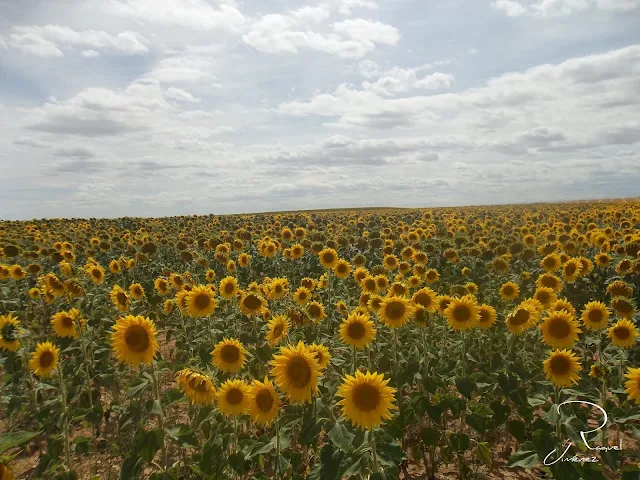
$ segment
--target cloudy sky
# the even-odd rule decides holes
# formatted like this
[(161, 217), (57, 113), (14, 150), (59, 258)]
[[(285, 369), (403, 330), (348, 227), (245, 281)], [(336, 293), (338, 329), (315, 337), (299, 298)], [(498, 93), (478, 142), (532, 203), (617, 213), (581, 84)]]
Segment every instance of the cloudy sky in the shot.
[(0, 0), (0, 218), (155, 216), (361, 206), (433, 206), (508, 203), (640, 195), (640, 0), (328, 0), (324, 2), (201, 0)]

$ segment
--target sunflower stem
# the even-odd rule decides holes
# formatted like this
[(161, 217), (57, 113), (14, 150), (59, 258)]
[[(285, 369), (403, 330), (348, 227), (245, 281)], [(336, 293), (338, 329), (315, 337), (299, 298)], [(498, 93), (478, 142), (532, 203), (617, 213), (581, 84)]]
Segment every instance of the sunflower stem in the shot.
[(278, 414), (277, 412), (275, 421), (276, 431), (276, 469), (275, 467), (276, 478), (278, 478), (279, 474), (279, 467), (280, 461), (279, 463), (280, 455), (280, 439), (279, 416), (279, 412)]
[(352, 346), (353, 354), (353, 372), (355, 373), (357, 369), (357, 351), (355, 346)]
[[(601, 407), (606, 410), (606, 377), (603, 377), (602, 381), (601, 396)], [(605, 424), (602, 429), (601, 431), (602, 439), (602, 443), (600, 443), (604, 446), (606, 442), (607, 437), (606, 435), (606, 431), (607, 425)]]
[(561, 441), (561, 419), (560, 412), (558, 408), (558, 406), (560, 403), (560, 398), (561, 392), (559, 387), (558, 386), (554, 386), (555, 408), (556, 406), (558, 417), (556, 423), (556, 434), (559, 440)]
[(377, 455), (376, 445), (375, 438), (373, 430), (369, 430), (370, 436), (370, 441), (372, 453), (373, 467), (373, 473), (378, 473), (379, 471), (379, 467)]
[(623, 374), (624, 362), (624, 351), (621, 347), (619, 350), (619, 388), (623, 387), (624, 378)]
[[(85, 341), (86, 336), (84, 332), (84, 328), (80, 324), (80, 328), (81, 344), (83, 349), (83, 353), (85, 358), (84, 366), (85, 374), (87, 385), (87, 391), (89, 399), (89, 404), (93, 414), (93, 404), (91, 380), (90, 372), (89, 367), (89, 363), (93, 365), (89, 357), (88, 352), (87, 344)], [(96, 426), (92, 421), (92, 435), (91, 439), (94, 449), (94, 455), (97, 451), (96, 432)], [(95, 456), (96, 455), (92, 456), (92, 460), (90, 468), (90, 474), (93, 475), (95, 464)]]
[(237, 416), (234, 415), (234, 438), (233, 449), (233, 453), (236, 454), (238, 450), (238, 429)]
[(29, 367), (29, 363), (27, 355), (27, 351), (26, 347), (23, 347), (23, 359), (26, 371), (28, 372), (28, 376), (30, 387), (31, 395), (34, 406), (34, 413), (38, 413), (38, 407), (37, 392), (35, 386), (35, 382), (31, 371)]
[[(165, 443), (165, 439), (166, 433), (164, 427), (164, 423), (163, 419), (162, 414), (157, 414), (157, 419), (158, 429), (161, 430), (163, 436), (161, 448), (161, 453), (163, 461), (164, 470), (166, 471), (168, 467), (168, 457), (166, 448)], [(155, 400), (161, 404), (158, 380), (155, 368), (155, 361), (151, 360), (151, 374), (153, 381), (154, 392)]]
[(66, 392), (62, 369), (62, 361), (60, 360), (57, 366), (58, 379), (60, 388), (60, 394), (63, 411), (63, 433), (64, 441), (65, 463), (65, 467), (68, 471), (71, 466), (70, 455), (69, 432), (68, 412)]

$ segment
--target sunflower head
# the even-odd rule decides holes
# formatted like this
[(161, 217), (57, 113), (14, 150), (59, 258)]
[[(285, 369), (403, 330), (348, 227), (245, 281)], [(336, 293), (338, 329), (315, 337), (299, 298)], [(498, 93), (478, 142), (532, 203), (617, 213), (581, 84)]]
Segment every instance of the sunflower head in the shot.
[(582, 367), (578, 357), (570, 350), (561, 350), (557, 349), (550, 352), (548, 357), (543, 363), (547, 379), (551, 381), (554, 386), (561, 387), (570, 386), (578, 382), (580, 378), (579, 373)]
[(236, 298), (236, 294), (238, 289), (238, 280), (234, 277), (228, 276), (220, 281), (219, 288), (219, 293), (222, 298), (227, 299), (231, 299)]
[(479, 311), (475, 297), (471, 295), (467, 295), (460, 298), (453, 298), (444, 312), (444, 314), (450, 327), (456, 331), (463, 331), (471, 329), (477, 325), (479, 315)]
[(177, 373), (177, 383), (188, 398), (191, 403), (199, 405), (206, 404), (212, 404), (215, 399), (215, 389), (212, 380), (207, 376), (201, 373), (188, 368), (185, 368)]
[(325, 345), (313, 343), (307, 347), (309, 352), (313, 355), (315, 359), (319, 366), (320, 370), (324, 370), (330, 363), (331, 357), (329, 350)]
[(267, 329), (266, 340), (269, 344), (269, 345), (274, 346), (281, 342), (287, 335), (290, 327), (290, 322), (286, 315), (277, 315), (270, 319), (267, 325)]
[(51, 377), (58, 364), (60, 349), (50, 342), (45, 342), (41, 343), (38, 343), (35, 350), (32, 354), (29, 363), (29, 367), (36, 376), (43, 378)]
[(159, 348), (157, 340), (157, 331), (155, 325), (148, 317), (127, 315), (116, 320), (111, 337), (112, 347), (118, 361), (137, 367), (140, 363), (151, 364), (156, 353)]
[(262, 296), (257, 293), (251, 292), (249, 291), (244, 293), (240, 300), (239, 305), (240, 310), (247, 316), (253, 316), (260, 315), (267, 307), (267, 302)]
[(313, 301), (306, 304), (306, 310), (307, 314), (311, 320), (317, 323), (326, 317), (324, 306), (320, 302)]
[(620, 320), (608, 329), (608, 335), (614, 345), (626, 349), (634, 346), (639, 335), (638, 330), (634, 323), (626, 319)]
[(509, 331), (515, 334), (519, 334), (534, 326), (537, 320), (539, 313), (533, 305), (523, 302), (516, 308), (516, 309), (507, 316), (505, 322)]
[(618, 317), (631, 320), (635, 315), (637, 310), (634, 301), (625, 297), (616, 297), (611, 300), (611, 307), (615, 312)]
[(51, 322), (50, 322), (55, 332), (58, 337), (70, 337), (77, 338), (81, 330), (85, 327), (86, 321), (81, 316), (79, 311), (73, 307), (71, 310), (58, 312), (52, 316)]
[(263, 382), (255, 380), (251, 386), (249, 396), (249, 412), (253, 420), (257, 425), (264, 426), (268, 425), (276, 419), (280, 402), (277, 393), (273, 384), (266, 376)]
[(10, 314), (6, 315), (0, 315), (0, 350), (15, 352), (19, 349), (21, 344), (19, 338), (20, 333), (21, 333), (19, 320)]
[(224, 414), (228, 416), (235, 416), (244, 414), (248, 411), (250, 403), (250, 386), (245, 382), (241, 380), (226, 380), (220, 387), (216, 393), (216, 399), (219, 410)]
[(215, 294), (209, 285), (199, 285), (194, 287), (185, 295), (186, 311), (189, 316), (196, 318), (208, 317), (213, 313), (217, 306), (217, 302), (214, 297)]
[(578, 339), (578, 335), (581, 331), (573, 315), (568, 310), (562, 310), (558, 311), (549, 311), (540, 326), (544, 343), (555, 348), (561, 348), (572, 347)]
[(376, 332), (373, 322), (369, 318), (369, 317), (361, 313), (350, 313), (347, 317), (341, 324), (339, 328), (339, 333), (341, 338), (344, 343), (359, 349), (365, 348), (368, 345), (374, 340)]
[(512, 301), (516, 299), (519, 295), (519, 289), (518, 285), (510, 281), (503, 284), (500, 289), (499, 293), (502, 298), (507, 301)]
[(495, 308), (490, 305), (483, 304), (478, 307), (478, 321), (476, 326), (479, 328), (486, 329), (491, 327), (496, 321), (497, 315)]
[(212, 363), (220, 370), (227, 373), (233, 373), (242, 369), (246, 360), (246, 354), (247, 352), (243, 345), (236, 339), (225, 338), (216, 345), (211, 353), (212, 357)]
[(321, 250), (318, 254), (319, 259), (322, 266), (326, 269), (331, 269), (335, 266), (338, 261), (338, 255), (336, 251), (332, 248), (326, 248)]
[(377, 313), (383, 323), (391, 328), (398, 328), (407, 324), (412, 317), (415, 311), (415, 307), (406, 297), (394, 296), (387, 296), (381, 301), (379, 309)]
[(636, 368), (628, 367), (627, 372), (624, 376), (628, 379), (625, 385), (625, 390), (630, 400), (635, 400), (636, 404), (640, 404), (640, 368)]
[(291, 402), (296, 403), (311, 403), (311, 393), (317, 391), (318, 376), (320, 375), (320, 367), (314, 356), (301, 341), (295, 346), (280, 347), (280, 354), (276, 355), (270, 363), (271, 367), (270, 373), (279, 388), (287, 394)]
[(427, 312), (431, 313), (435, 313), (437, 309), (437, 295), (434, 291), (429, 288), (425, 287), (415, 292), (412, 297), (411, 301), (414, 305), (418, 305), (424, 308)]
[(383, 374), (356, 371), (355, 376), (347, 375), (343, 378), (343, 382), (338, 389), (337, 395), (343, 399), (337, 403), (341, 407), (343, 416), (357, 427), (370, 430), (379, 426), (383, 421), (391, 418), (393, 410), (397, 409), (395, 403), (395, 389), (388, 386), (389, 379), (385, 379)]
[(610, 313), (608, 308), (603, 302), (595, 301), (591, 301), (585, 305), (581, 317), (581, 319), (586, 328), (592, 330), (601, 330), (607, 326)]

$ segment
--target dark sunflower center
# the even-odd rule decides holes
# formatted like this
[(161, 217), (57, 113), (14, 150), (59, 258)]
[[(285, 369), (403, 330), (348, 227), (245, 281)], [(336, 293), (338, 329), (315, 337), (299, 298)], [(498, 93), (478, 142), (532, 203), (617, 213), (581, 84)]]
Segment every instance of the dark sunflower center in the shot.
[(547, 268), (551, 268), (555, 267), (556, 263), (555, 259), (551, 257), (549, 257), (544, 259), (544, 264)]
[(478, 319), (479, 323), (486, 323), (490, 321), (490, 319), (489, 312), (485, 310), (480, 310)]
[(281, 324), (277, 324), (274, 328), (273, 330), (273, 334), (274, 338), (278, 338), (282, 335), (284, 328), (285, 327)]
[(61, 321), (62, 324), (64, 328), (69, 329), (73, 328), (73, 320), (72, 318), (68, 316), (64, 316)]
[(141, 353), (146, 351), (149, 347), (150, 341), (148, 334), (145, 328), (139, 325), (133, 325), (128, 327), (125, 333), (125, 342), (129, 348), (131, 350), (137, 353)]
[(556, 318), (551, 321), (549, 325), (549, 331), (550, 335), (556, 338), (561, 339), (567, 338), (571, 331), (569, 324), (565, 319), (561, 318)]
[(364, 337), (365, 333), (365, 327), (362, 322), (357, 321), (349, 324), (347, 331), (348, 336), (353, 339), (358, 340)]
[(197, 309), (202, 310), (207, 309), (211, 304), (211, 299), (209, 295), (205, 293), (199, 293), (195, 296), (194, 300), (194, 304)]
[(267, 389), (262, 389), (256, 394), (255, 398), (256, 404), (261, 411), (266, 413), (270, 412), (273, 406), (274, 402), (271, 392)]
[(508, 286), (503, 287), (503, 291), (504, 295), (509, 296), (513, 295), (514, 294), (514, 290), (512, 286), (508, 285)]
[(590, 310), (587, 315), (587, 317), (589, 321), (596, 324), (602, 322), (604, 318), (603, 312), (601, 310), (593, 309), (595, 310)]
[(189, 382), (190, 387), (194, 390), (199, 393), (206, 393), (208, 389), (207, 388), (207, 382), (202, 379), (198, 378), (192, 378)]
[(225, 292), (225, 293), (230, 294), (234, 292), (235, 288), (233, 284), (234, 283), (226, 283), (224, 288)]
[(530, 315), (528, 311), (525, 309), (519, 309), (516, 313), (512, 318), (512, 322), (511, 323), (516, 326), (520, 326), (526, 324), (529, 320)]
[(317, 318), (321, 315), (321, 311), (319, 306), (317, 305), (310, 305), (308, 311), (311, 316), (315, 318)]
[(550, 301), (550, 297), (548, 293), (549, 292), (539, 292), (537, 295), (537, 300), (541, 302), (541, 303), (545, 305), (549, 303)]
[(362, 384), (355, 387), (352, 394), (352, 399), (354, 404), (359, 410), (367, 412), (374, 410), (379, 406), (381, 399), (380, 391), (374, 386), (367, 384)]
[(573, 275), (576, 271), (576, 265), (572, 263), (570, 263), (565, 266), (565, 273), (568, 275)]
[(624, 300), (618, 300), (613, 303), (613, 306), (616, 311), (622, 313), (628, 313), (632, 311), (633, 307), (630, 303)]
[(371, 279), (370, 279), (366, 281), (365, 282), (365, 288), (370, 291), (375, 290), (376, 288), (376, 284), (375, 280)]
[(398, 295), (405, 295), (407, 290), (405, 289), (407, 288), (402, 285), (394, 285), (393, 287), (394, 293)]
[(553, 288), (556, 286), (556, 282), (554, 278), (552, 277), (543, 277), (541, 283), (546, 287)]
[(251, 294), (246, 297), (245, 298), (244, 302), (244, 306), (248, 309), (252, 311), (259, 309), (262, 305), (262, 303), (260, 299), (255, 295)]
[(41, 367), (44, 368), (48, 368), (52, 365), (54, 361), (54, 357), (53, 353), (49, 351), (45, 351), (45, 352), (41, 354), (39, 362)]
[(238, 361), (240, 357), (240, 352), (237, 346), (233, 345), (225, 345), (221, 348), (220, 353), (221, 359), (226, 363), (232, 364)]
[(620, 340), (627, 340), (631, 335), (631, 333), (629, 329), (625, 326), (619, 326), (615, 327), (613, 332), (615, 337)]
[(97, 279), (101, 278), (102, 273), (101, 272), (101, 271), (97, 269), (93, 269), (91, 273), (93, 277)]
[(5, 324), (0, 332), (0, 336), (5, 340), (8, 342), (11, 342), (15, 340), (17, 335), (17, 330), (13, 324), (9, 323), (10, 324)]
[(569, 359), (565, 356), (556, 356), (551, 359), (550, 368), (553, 374), (558, 375), (565, 375), (569, 373), (571, 368), (571, 363)]
[(303, 388), (307, 386), (311, 379), (311, 369), (305, 359), (301, 357), (294, 357), (287, 363), (287, 375), (290, 382), (295, 388)]
[(339, 264), (337, 268), (338, 273), (343, 274), (347, 271), (347, 266), (343, 264)]
[(323, 354), (321, 351), (317, 350), (316, 352), (315, 350), (315, 359), (319, 365), (322, 365), (324, 360)]
[(471, 312), (469, 308), (465, 305), (457, 305), (453, 310), (453, 318), (458, 322), (466, 322), (470, 320), (471, 316)]
[(430, 296), (424, 293), (420, 293), (414, 297), (414, 302), (426, 308), (430, 306), (432, 302), (432, 300)]
[(326, 252), (328, 253), (323, 254), (323, 259), (325, 263), (329, 264), (333, 262), (334, 261), (334, 257), (332, 253), (330, 252)]
[(392, 320), (397, 320), (401, 319), (404, 315), (406, 310), (405, 306), (402, 302), (396, 301), (392, 301), (387, 304), (385, 308), (385, 313), (388, 318)]
[(232, 405), (236, 405), (240, 404), (243, 400), (244, 399), (244, 395), (242, 391), (238, 388), (232, 388), (226, 392), (226, 399), (228, 403)]
[(127, 296), (123, 292), (119, 292), (116, 297), (119, 304), (122, 305), (126, 305), (127, 301)]

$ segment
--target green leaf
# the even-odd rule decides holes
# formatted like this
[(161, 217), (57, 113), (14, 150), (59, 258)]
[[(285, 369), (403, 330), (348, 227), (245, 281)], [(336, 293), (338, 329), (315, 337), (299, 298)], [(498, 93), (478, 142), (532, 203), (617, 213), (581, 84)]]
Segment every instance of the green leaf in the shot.
[(357, 474), (361, 472), (362, 465), (361, 464), (363, 457), (361, 454), (357, 453), (346, 456), (343, 460), (342, 460), (338, 474), (340, 478), (346, 477), (350, 477)]
[(122, 464), (120, 472), (120, 480), (133, 480), (137, 479), (142, 471), (144, 465), (144, 461), (137, 453), (133, 452), (128, 452)]
[(234, 471), (240, 475), (244, 474), (247, 469), (248, 465), (246, 464), (244, 455), (242, 452), (238, 452), (229, 456), (228, 455), (228, 460), (229, 464)]
[(425, 446), (432, 447), (436, 446), (440, 440), (440, 431), (434, 428), (427, 427), (421, 430), (421, 438)]
[(512, 455), (509, 459), (506, 466), (509, 467), (519, 467), (527, 469), (530, 469), (536, 466), (539, 462), (538, 454), (532, 450), (520, 450)]
[(397, 443), (381, 443), (377, 444), (376, 448), (379, 460), (381, 465), (398, 466), (402, 461), (406, 459), (404, 452), (401, 446)]
[(491, 467), (492, 461), (492, 457), (490, 448), (488, 442), (482, 442), (477, 445), (476, 449), (476, 453), (477, 457), (485, 463), (489, 467)]
[(129, 398), (136, 396), (140, 394), (148, 387), (149, 383), (149, 382), (145, 380), (139, 379), (139, 380), (128, 388), (126, 392), (126, 397)]
[(475, 390), (476, 386), (475, 382), (469, 378), (457, 378), (455, 382), (457, 388), (460, 393), (468, 399), (470, 399), (473, 391)]
[(163, 444), (163, 432), (159, 429), (155, 429), (149, 431), (139, 430), (134, 441), (136, 446), (136, 450), (143, 459), (149, 464), (154, 458), (156, 454)]
[(505, 422), (509, 415), (511, 411), (511, 407), (502, 403), (498, 401), (494, 401), (490, 403), (490, 407), (494, 414), (491, 419), (493, 423), (494, 427), (499, 427)]
[(197, 447), (199, 444), (198, 439), (196, 434), (190, 426), (186, 425), (177, 425), (175, 426), (169, 427), (166, 429), (167, 435), (170, 439), (174, 441), (183, 447)]
[(486, 430), (486, 419), (474, 413), (466, 417), (466, 423), (479, 433), (484, 433)]
[(451, 434), (449, 438), (451, 442), (454, 452), (463, 452), (469, 450), (469, 437), (465, 434)]
[(524, 422), (520, 420), (511, 420), (507, 422), (507, 429), (519, 442), (523, 442), (525, 440), (525, 436), (526, 428)]
[(198, 466), (203, 473), (210, 476), (215, 479), (222, 478), (225, 466), (226, 466), (226, 456), (224, 456), (222, 447), (214, 442), (213, 440), (209, 440), (205, 445), (203, 449), (200, 461)]
[(346, 426), (342, 422), (338, 421), (330, 431), (328, 435), (333, 444), (341, 450), (345, 452), (349, 452), (353, 450), (353, 442), (355, 435), (348, 430)]
[(16, 432), (8, 433), (0, 435), (0, 454), (1, 454), (12, 448), (18, 447), (30, 441), (34, 438), (38, 436), (42, 432), (36, 432), (18, 431)]

